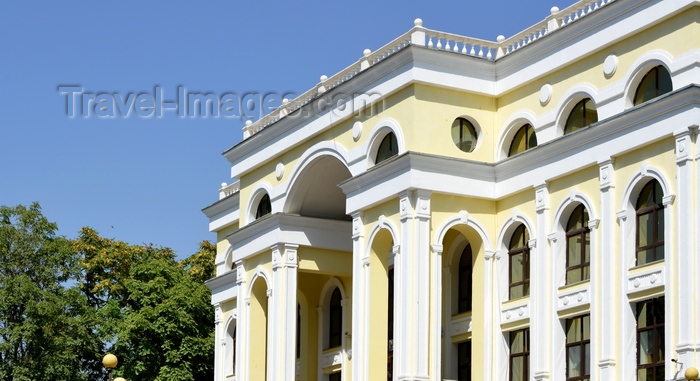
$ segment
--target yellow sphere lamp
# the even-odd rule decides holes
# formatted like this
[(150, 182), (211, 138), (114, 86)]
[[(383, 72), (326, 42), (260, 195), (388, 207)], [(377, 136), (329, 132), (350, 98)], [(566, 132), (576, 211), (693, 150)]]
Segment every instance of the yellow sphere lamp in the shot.
[(118, 377), (113, 380), (115, 381), (126, 381), (125, 379), (121, 377)]
[(110, 353), (109, 353), (104, 356), (102, 361), (103, 365), (108, 371), (109, 381), (113, 381), (112, 376), (112, 371), (118, 364), (118, 360), (116, 356)]
[(697, 369), (693, 367), (689, 367), (685, 372), (685, 378), (688, 380), (697, 380), (699, 376), (699, 374), (698, 369)]

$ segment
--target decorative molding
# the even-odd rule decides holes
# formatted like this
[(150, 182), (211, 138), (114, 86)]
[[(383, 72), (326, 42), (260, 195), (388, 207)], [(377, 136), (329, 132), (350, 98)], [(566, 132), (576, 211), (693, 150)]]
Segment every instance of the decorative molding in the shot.
[(342, 350), (339, 350), (321, 354), (320, 362), (320, 367), (325, 368), (330, 366), (339, 365), (342, 363)]
[(577, 287), (573, 289), (566, 289), (562, 291), (561, 290), (557, 296), (557, 307), (558, 311), (569, 309), (581, 306), (590, 304), (591, 300), (590, 285), (587, 285), (583, 287)]
[(467, 333), (472, 331), (472, 315), (467, 315), (469, 316), (465, 316), (457, 318), (453, 318), (450, 322), (450, 332), (451, 336), (461, 335), (462, 334)]
[(665, 275), (665, 271), (664, 267), (657, 267), (656, 266), (631, 274), (628, 276), (627, 287), (627, 293), (629, 294), (647, 290), (654, 288), (663, 287), (666, 285)]
[(502, 323), (510, 323), (527, 319), (530, 317), (530, 311), (529, 300), (527, 300), (505, 308), (502, 308), (501, 313), (501, 319)]

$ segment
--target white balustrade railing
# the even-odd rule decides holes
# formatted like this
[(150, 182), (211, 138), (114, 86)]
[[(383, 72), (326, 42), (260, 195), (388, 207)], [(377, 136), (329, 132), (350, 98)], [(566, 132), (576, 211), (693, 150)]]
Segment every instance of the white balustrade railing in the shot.
[(546, 36), (556, 30), (567, 26), (585, 16), (617, 0), (581, 0), (562, 10), (555, 7), (550, 10), (550, 16), (525, 30), (506, 39), (502, 36), (498, 36), (497, 41), (493, 42), (424, 28), (420, 19), (416, 19), (412, 29), (375, 51), (365, 50), (361, 59), (331, 77), (321, 76), (320, 81), (316, 86), (292, 100), (283, 100), (282, 105), (276, 110), (255, 121), (248, 120), (243, 130), (243, 139), (248, 138), (266, 127), (295, 112), (316, 99), (326, 92), (348, 81), (362, 71), (411, 45), (471, 56), (493, 61), (510, 54)]
[(230, 196), (239, 192), (240, 190), (240, 181), (237, 181), (229, 185), (229, 184), (225, 183), (225, 182), (221, 184), (221, 188), (219, 190), (219, 198), (220, 200)]

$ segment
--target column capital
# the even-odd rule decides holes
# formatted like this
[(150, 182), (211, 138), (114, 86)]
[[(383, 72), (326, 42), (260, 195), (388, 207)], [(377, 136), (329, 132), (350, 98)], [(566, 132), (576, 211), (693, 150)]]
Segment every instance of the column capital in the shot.
[(614, 169), (613, 165), (614, 163), (614, 159), (610, 157), (603, 159), (598, 161), (599, 169), (599, 178), (600, 188), (603, 192), (614, 186), (613, 181), (614, 173)]
[(548, 208), (549, 200), (549, 195), (547, 183), (546, 182), (535, 186), (535, 197), (536, 205), (535, 203), (536, 212), (540, 213)]

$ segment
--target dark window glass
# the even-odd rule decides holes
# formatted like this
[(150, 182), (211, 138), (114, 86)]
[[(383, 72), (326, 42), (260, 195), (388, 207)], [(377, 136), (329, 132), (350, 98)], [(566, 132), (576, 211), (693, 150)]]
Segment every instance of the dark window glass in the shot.
[(458, 313), (467, 312), (472, 310), (472, 253), (471, 246), (467, 245), (461, 255), (459, 263), (458, 296)]
[(510, 335), (510, 352), (509, 359), (510, 357), (509, 377), (510, 381), (529, 381), (529, 328), (511, 332)]
[(567, 367), (567, 381), (581, 381), (590, 379), (590, 315), (585, 315), (566, 320), (566, 345)]
[(590, 230), (588, 226), (589, 217), (587, 212), (583, 205), (579, 205), (572, 213), (567, 224), (566, 239), (566, 247), (567, 253), (566, 266), (566, 283), (569, 284), (590, 279)]
[(472, 152), (476, 146), (477, 140), (477, 135), (476, 130), (472, 123), (463, 118), (457, 118), (453, 123), (451, 129), (452, 138), (457, 147), (464, 152)]
[(393, 352), (394, 322), (394, 269), (392, 268), (388, 270), (388, 332), (388, 342), (387, 365), (387, 379), (392, 381), (393, 377)]
[(533, 127), (529, 124), (524, 124), (516, 133), (512, 141), (509, 151), (508, 155), (509, 157), (537, 146), (537, 139)]
[(340, 346), (342, 342), (342, 307), (341, 294), (339, 288), (336, 287), (330, 299), (329, 318), (329, 336), (328, 348)]
[(375, 160), (375, 164), (378, 164), (398, 154), (398, 145), (396, 137), (393, 133), (388, 133), (383, 139), (379, 145)]
[(329, 375), (328, 380), (331, 381), (341, 381), (342, 377), (341, 376), (341, 372), (337, 372)]
[(637, 303), (636, 309), (637, 323), (637, 372), (639, 381), (664, 381), (665, 342), (664, 321), (664, 298), (656, 299)]
[(634, 105), (640, 104), (664, 94), (672, 91), (672, 81), (669, 73), (664, 66), (656, 66), (645, 75), (636, 91), (634, 101)]
[(653, 180), (644, 186), (640, 194), (636, 204), (636, 220), (637, 224), (636, 235), (636, 258), (638, 266), (655, 261), (664, 259), (664, 215), (663, 192), (658, 181)]
[(257, 219), (271, 213), (271, 203), (270, 198), (268, 194), (265, 194), (261, 199), (258, 205), (255, 218)]
[(471, 381), (471, 370), (472, 348), (471, 341), (467, 341), (458, 344), (458, 381)]
[(529, 285), (530, 281), (529, 272), (529, 248), (528, 244), (529, 238), (529, 234), (524, 225), (520, 225), (514, 232), (509, 245), (509, 259), (510, 263), (509, 268), (509, 298), (513, 299), (529, 295)]
[(564, 134), (567, 134), (583, 128), (598, 121), (597, 111), (593, 102), (588, 97), (575, 105), (570, 114), (566, 122), (564, 130)]

